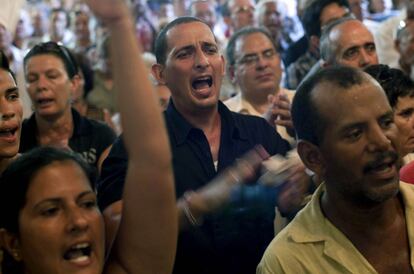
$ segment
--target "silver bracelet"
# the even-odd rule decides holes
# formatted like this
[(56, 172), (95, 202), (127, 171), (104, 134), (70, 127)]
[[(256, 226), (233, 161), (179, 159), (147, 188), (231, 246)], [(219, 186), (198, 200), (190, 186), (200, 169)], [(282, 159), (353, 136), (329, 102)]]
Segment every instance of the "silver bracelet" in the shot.
[(184, 199), (183, 208), (184, 213), (187, 219), (193, 227), (194, 226), (200, 226), (201, 224), (194, 216), (191, 212), (187, 201), (188, 200)]

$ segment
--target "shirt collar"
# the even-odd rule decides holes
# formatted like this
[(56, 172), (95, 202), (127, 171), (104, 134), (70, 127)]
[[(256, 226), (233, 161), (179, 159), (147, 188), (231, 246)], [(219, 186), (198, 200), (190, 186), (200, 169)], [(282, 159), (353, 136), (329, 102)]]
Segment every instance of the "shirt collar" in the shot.
[[(170, 134), (175, 138), (177, 144), (179, 145), (184, 143), (193, 129), (197, 129), (190, 124), (179, 112), (176, 108), (172, 100), (171, 100), (165, 112), (166, 118), (170, 121), (171, 130)], [(246, 139), (246, 135), (242, 132), (236, 123), (233, 116), (231, 111), (220, 101), (218, 101), (218, 111), (220, 115), (222, 129), (231, 131), (231, 136), (234, 138)]]

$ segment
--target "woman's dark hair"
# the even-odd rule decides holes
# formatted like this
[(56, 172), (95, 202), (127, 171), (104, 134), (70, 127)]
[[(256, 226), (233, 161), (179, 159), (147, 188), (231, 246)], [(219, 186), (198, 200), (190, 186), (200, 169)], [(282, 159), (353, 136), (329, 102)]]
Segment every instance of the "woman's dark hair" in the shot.
[[(82, 158), (78, 154), (51, 147), (38, 147), (24, 154), (11, 163), (3, 173), (0, 178), (0, 228), (5, 228), (8, 232), (18, 234), (19, 230), (18, 220), (21, 209), (25, 206), (26, 200), (26, 194), (32, 180), (38, 171), (55, 162), (60, 162), (71, 161), (76, 163), (82, 169), (89, 180), (92, 189), (95, 189), (96, 174)], [(2, 264), (3, 273), (11, 274), (23, 273), (21, 263), (15, 261), (12, 256), (5, 252)]]
[(33, 57), (38, 55), (51, 54), (61, 59), (63, 63), (67, 73), (70, 79), (71, 79), (78, 74), (78, 65), (76, 60), (72, 53), (65, 47), (58, 44), (54, 42), (50, 41), (50, 42), (41, 43), (37, 44), (25, 55), (24, 60), (24, 66), (25, 68), (29, 59)]
[(96, 176), (94, 172), (89, 166), (78, 154), (60, 149), (49, 147), (38, 147), (24, 154), (11, 163), (2, 174), (0, 178), (0, 227), (6, 228), (10, 232), (15, 233), (19, 233), (18, 224), (18, 219), (19, 211), (24, 207), (26, 200), (26, 193), (33, 178), (39, 170), (55, 162), (73, 161), (80, 166), (91, 183), (92, 188), (95, 189), (94, 185)]
[(414, 97), (414, 82), (402, 71), (398, 69), (392, 68), (386, 65), (380, 64), (378, 65), (372, 65), (366, 68), (365, 72), (371, 75), (381, 86), (384, 90), (391, 106), (393, 109), (396, 105), (399, 97)]
[(15, 83), (17, 84), (15, 75), (14, 74), (11, 70), (9, 65), (9, 61), (7, 57), (3, 51), (1, 49), (0, 52), (0, 68), (6, 71), (11, 74), (12, 77)]

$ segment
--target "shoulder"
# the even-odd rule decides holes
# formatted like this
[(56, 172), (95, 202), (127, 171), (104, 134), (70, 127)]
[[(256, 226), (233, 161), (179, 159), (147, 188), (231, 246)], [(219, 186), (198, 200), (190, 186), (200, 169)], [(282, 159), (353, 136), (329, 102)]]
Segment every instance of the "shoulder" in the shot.
[(257, 268), (257, 274), (296, 273), (306, 273), (306, 268), (302, 265), (304, 261), (306, 261), (309, 254), (307, 251), (307, 247), (305, 244), (294, 242), (290, 236), (292, 232), (289, 226), (288, 226), (274, 238), (267, 248)]
[(274, 128), (270, 126), (264, 118), (250, 115), (242, 114), (231, 112), (235, 125), (238, 129), (240, 133), (241, 137), (247, 138), (251, 142), (254, 144), (261, 144), (271, 155), (276, 154), (285, 154), (290, 148), (289, 143), (280, 136)]

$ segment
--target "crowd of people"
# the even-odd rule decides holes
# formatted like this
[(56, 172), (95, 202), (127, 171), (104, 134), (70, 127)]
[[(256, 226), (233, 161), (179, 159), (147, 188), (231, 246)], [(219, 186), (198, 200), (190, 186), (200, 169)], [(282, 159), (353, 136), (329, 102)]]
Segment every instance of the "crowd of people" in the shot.
[(0, 21), (0, 274), (57, 273), (146, 273), (205, 274), (335, 273), (414, 273), (414, 223), (414, 53), (414, 0), (350, 0), (191, 0), (32, 0), (23, 5), (16, 25)]

